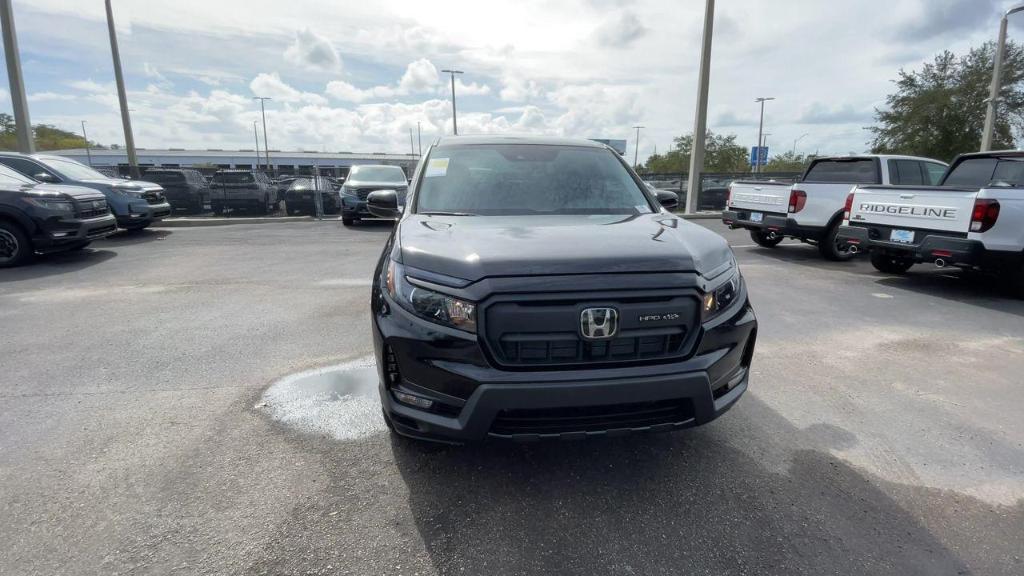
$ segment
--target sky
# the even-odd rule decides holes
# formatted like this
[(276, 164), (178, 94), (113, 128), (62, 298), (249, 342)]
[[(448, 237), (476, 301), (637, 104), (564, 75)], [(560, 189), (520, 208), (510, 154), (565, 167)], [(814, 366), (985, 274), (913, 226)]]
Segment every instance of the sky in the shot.
[[(341, 2), (306, 0), (114, 0), (113, 5), (136, 143), (139, 148), (253, 149), (253, 122), (261, 118), (254, 95), (267, 96), (267, 129), (271, 150), (404, 153), (410, 150), (410, 131), (420, 128), (424, 147), (437, 136), (452, 133), (449, 67), (464, 71), (456, 85), (459, 133), (544, 134), (571, 137), (627, 139), (631, 157), (637, 144), (632, 126), (641, 125), (639, 159), (670, 147), (674, 137), (690, 133), (694, 124), (704, 0), (460, 0)], [(1001, 12), (1015, 2), (1006, 0), (781, 0), (719, 0), (715, 17), (708, 127), (717, 133), (736, 134), (741, 145), (754, 146), (758, 131), (758, 96), (777, 98), (767, 104), (764, 123), (771, 152), (852, 153), (867, 151), (875, 108), (882, 107), (900, 69), (915, 69), (944, 49), (960, 53), (995, 37)], [(102, 0), (14, 0), (15, 19), (32, 121), (79, 132), (85, 119), (90, 139), (105, 144), (123, 142)], [(0, 112), (12, 110), (6, 82), (0, 90)], [(1013, 25), (1010, 36), (1022, 36), (1024, 26)]]

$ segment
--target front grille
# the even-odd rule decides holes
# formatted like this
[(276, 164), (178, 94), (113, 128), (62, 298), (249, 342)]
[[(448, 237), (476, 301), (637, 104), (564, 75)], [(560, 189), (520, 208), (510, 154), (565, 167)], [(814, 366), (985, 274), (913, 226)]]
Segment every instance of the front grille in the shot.
[(572, 333), (556, 334), (505, 335), (501, 339), (500, 354), (505, 363), (526, 365), (537, 364), (610, 362), (635, 360), (658, 359), (677, 354), (685, 342), (686, 328), (678, 327), (661, 334), (651, 334), (640, 336), (629, 336), (600, 341), (586, 341)]
[[(641, 293), (591, 293), (545, 296), (538, 298), (512, 296), (487, 304), (481, 311), (482, 336), (498, 364), (508, 367), (557, 369), (577, 365), (648, 363), (684, 357), (691, 343), (694, 326), (699, 326), (699, 300), (695, 291), (664, 290)], [(609, 339), (584, 339), (581, 326), (582, 313), (589, 308), (612, 308), (618, 316), (617, 330)]]
[(614, 405), (518, 410), (506, 410), (499, 412), (492, 424), (491, 433), (498, 436), (568, 434), (576, 432), (600, 432), (614, 430), (642, 430), (657, 427), (670, 427), (686, 423), (694, 418), (693, 404), (689, 399), (674, 399), (663, 401)]
[(148, 192), (143, 195), (148, 204), (160, 204), (164, 202), (164, 198), (162, 193), (156, 192)]
[(406, 192), (406, 187), (402, 186), (403, 187), (394, 187), (390, 188), (386, 187), (377, 187), (355, 188), (352, 190), (360, 200), (366, 200), (370, 193), (379, 190), (396, 190), (400, 195)]
[(88, 201), (79, 203), (78, 217), (82, 219), (88, 219), (101, 217), (109, 214), (109, 207), (104, 199), (97, 201)]

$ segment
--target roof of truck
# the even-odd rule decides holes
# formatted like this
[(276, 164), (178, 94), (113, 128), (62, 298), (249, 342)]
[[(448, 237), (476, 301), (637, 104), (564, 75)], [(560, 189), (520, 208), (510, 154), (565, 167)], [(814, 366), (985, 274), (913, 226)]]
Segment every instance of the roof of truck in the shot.
[(905, 160), (916, 160), (948, 164), (947, 162), (931, 158), (907, 155), (887, 154), (853, 154), (849, 155), (840, 155), (816, 157), (812, 161), (829, 160), (843, 160), (866, 159)]

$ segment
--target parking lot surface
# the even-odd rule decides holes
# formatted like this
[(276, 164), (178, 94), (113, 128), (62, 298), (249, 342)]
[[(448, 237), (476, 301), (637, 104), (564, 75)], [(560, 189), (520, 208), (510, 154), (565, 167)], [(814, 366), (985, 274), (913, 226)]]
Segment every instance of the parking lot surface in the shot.
[[(99, 242), (83, 253), (50, 256), (33, 266), (0, 271), (0, 574), (226, 573), (287, 574), (1023, 574), (1024, 566), (1024, 302), (1008, 299), (986, 281), (921, 265), (904, 278), (881, 275), (864, 262), (824, 263), (815, 248), (788, 242), (773, 250), (755, 247), (745, 233), (702, 220), (731, 241), (746, 277), (761, 325), (750, 390), (735, 409), (709, 426), (680, 433), (567, 443), (431, 448), (391, 440), (365, 401), (342, 404), (359, 416), (325, 408), (344, 399), (329, 395), (289, 413), (288, 395), (303, 387), (272, 384), (292, 374), (325, 366), (363, 370), (372, 351), (368, 309), (370, 274), (390, 227), (382, 222), (346, 229), (336, 222), (299, 222), (148, 230)], [(300, 424), (314, 410), (317, 427)]]

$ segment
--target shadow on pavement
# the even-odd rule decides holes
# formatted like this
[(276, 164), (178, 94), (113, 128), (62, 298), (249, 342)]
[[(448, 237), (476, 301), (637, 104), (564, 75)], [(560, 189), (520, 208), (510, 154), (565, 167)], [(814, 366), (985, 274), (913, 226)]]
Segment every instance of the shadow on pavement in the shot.
[[(1024, 504), (1001, 516), (982, 503), (952, 492), (892, 484), (868, 477), (827, 452), (856, 442), (854, 435), (824, 424), (798, 432), (763, 403), (748, 396), (743, 410), (733, 410), (729, 421), (681, 434), (602, 441), (524, 446), (497, 444), (427, 453), (399, 439), (393, 442), (394, 459), (408, 487), (411, 513), (435, 567), (443, 574), (663, 574), (676, 573), (823, 574), (1017, 574), (1024, 566), (998, 547), (1013, 547), (1024, 524)], [(986, 526), (972, 526), (970, 534), (944, 535), (977, 546), (977, 534), (1000, 533), (1011, 542), (995, 540), (982, 565), (967, 566), (957, 553), (947, 548), (919, 518), (922, 513), (943, 528), (965, 515)], [(779, 435), (772, 429), (752, 432), (763, 443), (797, 441), (784, 460), (756, 445), (736, 446), (729, 429), (765, 421), (790, 428)], [(926, 509), (910, 511), (904, 508), (909, 501)]]
[(41, 255), (37, 255), (32, 263), (19, 267), (0, 270), (0, 281), (13, 281), (33, 279), (76, 272), (102, 263), (116, 257), (117, 253), (101, 248), (90, 247), (79, 250)]
[(147, 228), (140, 230), (127, 230), (121, 231), (95, 243), (97, 244), (108, 243), (116, 245), (123, 245), (144, 243), (161, 240), (166, 238), (173, 234), (173, 231), (166, 229), (157, 229)]
[(959, 270), (939, 270), (929, 265), (921, 265), (912, 269), (904, 276), (885, 276), (880, 274), (876, 282), (880, 285), (891, 288), (907, 290), (923, 294), (1024, 317), (1024, 294), (1017, 296), (998, 278), (977, 273), (969, 273)]

